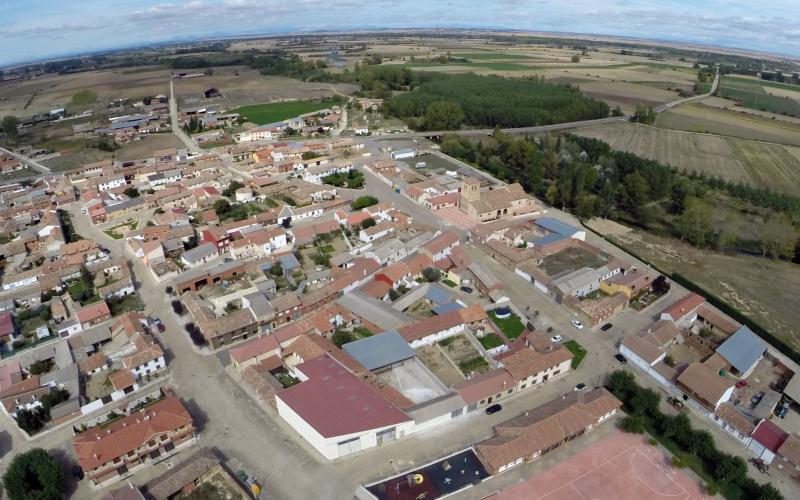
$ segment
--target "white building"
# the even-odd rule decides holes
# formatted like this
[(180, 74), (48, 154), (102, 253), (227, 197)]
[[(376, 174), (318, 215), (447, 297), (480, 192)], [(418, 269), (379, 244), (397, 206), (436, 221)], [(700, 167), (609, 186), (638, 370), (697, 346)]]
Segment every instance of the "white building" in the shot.
[(203, 243), (195, 248), (185, 252), (181, 257), (181, 261), (187, 268), (193, 268), (206, 263), (219, 256), (218, 248), (212, 243)]
[(116, 176), (98, 181), (98, 190), (101, 192), (121, 187), (126, 185), (126, 182), (124, 176)]
[(413, 431), (414, 421), (370, 386), (351, 373), (328, 355), (297, 365), (293, 371), (301, 382), (276, 394), (278, 414), (326, 459), (333, 460), (399, 439)]

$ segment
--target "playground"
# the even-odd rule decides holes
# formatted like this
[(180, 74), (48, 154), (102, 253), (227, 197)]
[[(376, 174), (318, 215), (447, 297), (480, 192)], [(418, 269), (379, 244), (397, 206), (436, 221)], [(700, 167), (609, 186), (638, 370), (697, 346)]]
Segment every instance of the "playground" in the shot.
[(704, 488), (684, 470), (672, 467), (670, 458), (661, 448), (651, 445), (640, 435), (616, 432), (609, 437), (591, 446), (542, 473), (499, 492), (492, 500), (636, 500), (646, 498), (650, 500), (685, 500), (706, 498)]

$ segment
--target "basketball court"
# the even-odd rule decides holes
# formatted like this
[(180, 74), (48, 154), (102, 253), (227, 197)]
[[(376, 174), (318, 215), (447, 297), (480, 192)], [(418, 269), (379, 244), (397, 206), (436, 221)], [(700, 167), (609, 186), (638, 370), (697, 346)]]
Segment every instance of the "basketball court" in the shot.
[[(521, 483), (507, 488), (490, 498), (508, 500), (640, 500), (684, 500), (705, 498), (704, 489), (683, 470), (672, 467), (669, 457), (658, 447), (650, 445), (639, 435), (616, 432), (609, 437), (591, 446), (548, 470)], [(574, 443), (579, 446), (580, 440)]]

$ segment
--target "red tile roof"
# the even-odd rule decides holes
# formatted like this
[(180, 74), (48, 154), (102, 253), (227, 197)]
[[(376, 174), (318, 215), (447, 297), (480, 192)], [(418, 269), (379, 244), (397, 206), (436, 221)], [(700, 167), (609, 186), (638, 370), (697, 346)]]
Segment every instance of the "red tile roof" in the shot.
[(705, 302), (705, 298), (694, 292), (692, 292), (680, 299), (664, 310), (662, 314), (666, 314), (670, 316), (673, 321), (677, 321), (685, 316), (697, 308), (703, 303)]
[(75, 436), (73, 442), (80, 464), (85, 471), (89, 471), (137, 449), (152, 439), (166, 433), (175, 431), (185, 425), (193, 426), (192, 419), (187, 410), (176, 397), (171, 396), (150, 406), (121, 419), (103, 428), (97, 426)]
[(76, 311), (76, 318), (82, 323), (90, 322), (98, 319), (106, 315), (110, 315), (110, 311), (106, 302), (101, 300), (100, 302), (94, 303), (84, 307)]
[(771, 421), (765, 419), (760, 422), (753, 433), (753, 438), (765, 447), (773, 452), (777, 452), (780, 447), (789, 436), (790, 435)]
[(303, 363), (297, 367), (309, 379), (296, 385), (278, 392), (277, 397), (293, 410), (301, 418), (324, 437), (328, 438), (352, 434), (399, 424), (411, 420), (407, 415), (394, 406), (379, 393), (350, 372), (328, 355)]

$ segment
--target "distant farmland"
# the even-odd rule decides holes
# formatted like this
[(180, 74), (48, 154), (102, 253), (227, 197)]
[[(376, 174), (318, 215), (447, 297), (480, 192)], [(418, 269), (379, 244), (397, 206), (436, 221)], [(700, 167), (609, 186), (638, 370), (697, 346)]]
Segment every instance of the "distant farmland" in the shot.
[(299, 115), (327, 108), (335, 104), (331, 101), (324, 102), (316, 101), (289, 101), (246, 106), (230, 110), (229, 113), (237, 113), (248, 121), (261, 125), (280, 121), (295, 117)]
[(575, 133), (603, 140), (615, 149), (629, 152), (658, 161), (679, 170), (703, 172), (710, 176), (718, 176), (731, 181), (740, 182), (800, 197), (800, 148), (768, 144), (704, 134), (667, 130), (630, 124), (578, 129)]
[[(739, 78), (731, 76), (723, 76), (718, 93), (720, 97), (728, 98), (750, 108), (789, 116), (800, 117), (800, 102), (792, 98), (769, 94), (763, 87), (761, 82), (753, 79)], [(784, 89), (794, 87), (787, 85), (777, 87), (771, 82), (765, 82), (766, 86)]]

